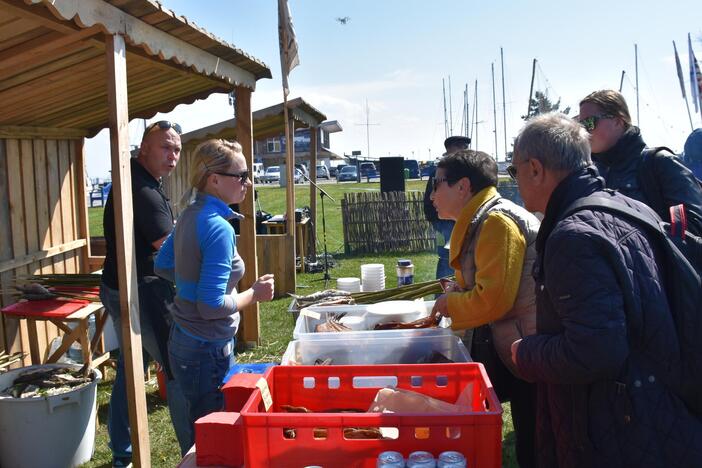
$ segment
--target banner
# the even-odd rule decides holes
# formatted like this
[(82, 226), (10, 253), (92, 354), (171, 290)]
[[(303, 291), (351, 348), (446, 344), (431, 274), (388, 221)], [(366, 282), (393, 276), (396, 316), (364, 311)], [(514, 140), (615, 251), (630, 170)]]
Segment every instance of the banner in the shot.
[(684, 82), (682, 69), (681, 64), (676, 46), (675, 41), (673, 41), (674, 50), (677, 73), (679, 79), (679, 83), (681, 88), (683, 99), (687, 100), (686, 95), (685, 86)]
[(288, 80), (288, 76), (291, 70), (299, 64), (298, 48), (294, 30), (290, 14), (287, 0), (278, 0), (278, 20), (279, 42), (281, 65), (281, 72), (284, 91), (284, 95), (287, 96), (289, 92)]
[(688, 32), (689, 59), (690, 65), (690, 75), (691, 97), (694, 103), (695, 112), (702, 112), (702, 75), (700, 71), (699, 65), (694, 54), (691, 43), (690, 35)]

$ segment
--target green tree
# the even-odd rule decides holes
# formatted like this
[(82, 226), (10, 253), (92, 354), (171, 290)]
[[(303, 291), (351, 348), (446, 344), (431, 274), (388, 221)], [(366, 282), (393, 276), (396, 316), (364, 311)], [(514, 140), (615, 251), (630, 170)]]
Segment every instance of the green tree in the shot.
[[(528, 114), (520, 117), (524, 120), (526, 120), (539, 114), (551, 112), (560, 110), (560, 97), (557, 102), (553, 103), (545, 93), (537, 90), (530, 102)], [(562, 112), (567, 115), (570, 111), (570, 107), (566, 107)]]

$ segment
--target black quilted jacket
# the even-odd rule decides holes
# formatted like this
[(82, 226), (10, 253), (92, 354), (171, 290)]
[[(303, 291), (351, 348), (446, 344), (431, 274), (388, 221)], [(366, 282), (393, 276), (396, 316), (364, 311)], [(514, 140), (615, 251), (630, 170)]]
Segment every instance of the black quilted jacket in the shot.
[[(537, 334), (523, 339), (516, 358), (520, 372), (528, 380), (538, 382), (537, 425), (537, 455), (540, 467), (702, 467), (702, 423), (690, 415), (682, 402), (665, 386), (666, 370), (676, 355), (677, 341), (651, 244), (644, 234), (628, 222), (605, 212), (583, 210), (561, 219), (564, 210), (577, 199), (597, 192), (655, 216), (647, 207), (622, 195), (602, 192), (603, 182), (593, 167), (569, 175), (552, 194), (537, 240), (538, 259), (535, 268), (537, 303)], [(615, 267), (624, 278), (616, 276)]]

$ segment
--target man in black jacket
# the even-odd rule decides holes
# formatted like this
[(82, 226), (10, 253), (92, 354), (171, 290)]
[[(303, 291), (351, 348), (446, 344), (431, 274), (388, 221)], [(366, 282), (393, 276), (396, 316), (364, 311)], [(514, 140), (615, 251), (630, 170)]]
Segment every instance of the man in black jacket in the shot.
[(669, 220), (669, 207), (681, 204), (685, 205), (689, 230), (702, 236), (702, 188), (690, 170), (670, 152), (663, 150), (656, 153), (650, 151), (643, 153), (646, 146), (638, 127), (632, 125), (628, 107), (624, 98), (619, 92), (612, 90), (600, 90), (590, 94), (581, 101), (578, 119), (590, 134), (593, 160), (606, 182), (607, 187), (647, 204), (664, 220)]
[(537, 307), (537, 333), (512, 343), (512, 357), (523, 379), (537, 383), (537, 458), (539, 467), (702, 467), (702, 423), (690, 413), (681, 399), (670, 390), (666, 382), (679, 356), (679, 345), (656, 257), (657, 249), (646, 232), (624, 217), (601, 210), (584, 209), (569, 214), (568, 208), (576, 201), (593, 194), (619, 203), (655, 220), (655, 212), (641, 203), (613, 191), (604, 191), (603, 181), (591, 165), (588, 135), (579, 124), (561, 114), (553, 113), (532, 118), (515, 139), (513, 164), (508, 171), (515, 176), (527, 210), (545, 213), (536, 241), (537, 258), (534, 267)]
[[(425, 190), (424, 199), (424, 210), (426, 219), (432, 224), (437, 236), (437, 251), (438, 259), (436, 271), (436, 279), (454, 275), (453, 269), (449, 265), (449, 250), (446, 246), (450, 240), (451, 235), (455, 222), (451, 220), (444, 220), (440, 219), (430, 197), (433, 190), (433, 181), (434, 177), (433, 174), (429, 176)], [(468, 149), (470, 146), (471, 138), (463, 136), (452, 136), (447, 138), (444, 142), (446, 153), (452, 153), (456, 151)]]

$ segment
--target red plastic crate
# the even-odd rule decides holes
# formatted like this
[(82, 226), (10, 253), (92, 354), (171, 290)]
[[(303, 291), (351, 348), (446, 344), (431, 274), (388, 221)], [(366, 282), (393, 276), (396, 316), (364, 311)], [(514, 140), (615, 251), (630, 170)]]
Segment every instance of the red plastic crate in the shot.
[[(443, 451), (454, 450), (463, 453), (471, 467), (501, 467), (502, 409), (482, 364), (476, 363), (454, 364), (388, 365), (370, 366), (279, 366), (271, 368), (264, 374), (274, 403), (269, 411), (265, 411), (260, 390), (256, 389), (241, 410), (244, 426), (246, 467), (303, 467), (314, 465), (325, 467), (375, 467), (376, 458), (381, 452), (391, 450), (400, 452), (406, 457), (414, 450), (426, 450), (437, 456)], [(457, 414), (324, 413), (320, 411), (338, 408), (368, 410), (379, 388), (388, 386), (417, 392), (454, 404), (465, 387), (471, 386), (472, 399), (470, 407)], [(345, 439), (343, 429), (348, 427), (397, 428), (397, 438), (388, 440)], [(304, 406), (316, 413), (289, 413), (281, 411), (281, 405)], [(326, 429), (326, 438), (315, 438), (313, 430)], [(295, 429), (295, 438), (285, 437), (284, 429)]]

